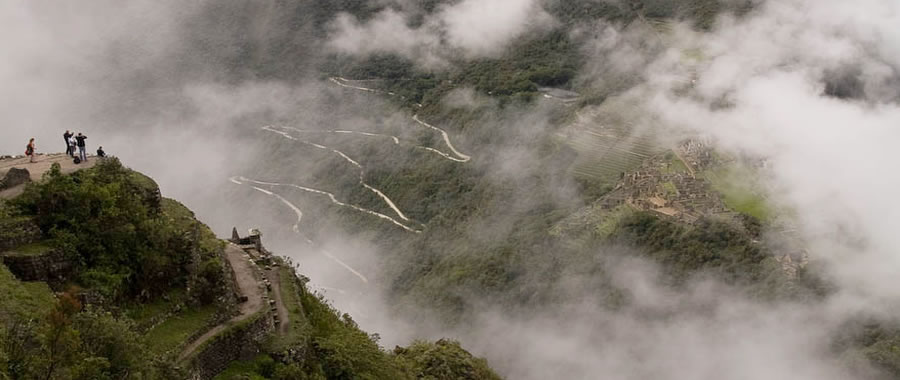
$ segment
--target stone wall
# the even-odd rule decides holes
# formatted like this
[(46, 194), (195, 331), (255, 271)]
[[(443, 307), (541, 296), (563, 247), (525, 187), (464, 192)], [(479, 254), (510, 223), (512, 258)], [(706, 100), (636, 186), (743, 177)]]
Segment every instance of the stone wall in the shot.
[(33, 219), (22, 217), (20, 218), (10, 218), (0, 222), (0, 252), (2, 252), (22, 246), (40, 241), (42, 237), (41, 231)]
[(263, 343), (275, 330), (273, 314), (268, 308), (264, 308), (261, 312), (242, 324), (226, 330), (208, 342), (205, 347), (201, 348), (191, 361), (191, 379), (205, 380), (211, 379), (223, 371), (234, 361), (251, 359), (261, 352)]
[(10, 252), (2, 255), (2, 261), (17, 278), (21, 281), (42, 281), (51, 284), (59, 284), (65, 281), (71, 273), (73, 265), (60, 251), (53, 250), (45, 253), (32, 255), (19, 254)]

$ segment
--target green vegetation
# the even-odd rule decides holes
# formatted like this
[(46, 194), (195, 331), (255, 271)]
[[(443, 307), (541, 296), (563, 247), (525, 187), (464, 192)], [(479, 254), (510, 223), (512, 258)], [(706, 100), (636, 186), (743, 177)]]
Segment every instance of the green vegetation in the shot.
[(713, 189), (721, 195), (724, 203), (733, 210), (756, 218), (762, 221), (768, 221), (773, 215), (764, 195), (758, 176), (752, 169), (736, 164), (726, 166), (704, 172), (703, 176), (709, 181)]
[[(270, 355), (260, 355), (251, 360), (234, 362), (224, 371), (215, 377), (214, 380), (261, 380), (272, 379), (277, 365)], [(295, 379), (304, 379), (304, 377), (298, 377)]]
[[(185, 207), (174, 200), (160, 198), (154, 181), (125, 168), (115, 159), (106, 160), (93, 167), (65, 176), (54, 166), (41, 182), (29, 185), (21, 197), (0, 204), (0, 223), (35, 223), (45, 237), (41, 242), (17, 247), (19, 254), (34, 254), (60, 248), (77, 266), (66, 291), (57, 298), (45, 283), (20, 283), (6, 267), (0, 264), (0, 379), (101, 379), (130, 378), (151, 379), (186, 378), (186, 374), (173, 366), (172, 359), (188, 341), (209, 327), (224, 306), (216, 302), (224, 293), (224, 275), (220, 255), (224, 244)], [(410, 379), (411, 364), (401, 364), (395, 355), (381, 349), (376, 338), (362, 331), (348, 315), (337, 312), (322, 297), (309, 293), (290, 267), (283, 265), (278, 268), (283, 301), (291, 316), (286, 334), (273, 337), (268, 348), (273, 355), (262, 355), (251, 362), (237, 363), (219, 378), (298, 379), (352, 378), (357, 379)], [(262, 312), (227, 327), (205, 344), (238, 332), (266, 315)], [(466, 356), (466, 362), (450, 367), (488, 371), (483, 361)], [(80, 300), (101, 296), (98, 304), (84, 307)], [(307, 352), (302, 360), (290, 360), (289, 352)]]
[(122, 315), (123, 314), (135, 322), (139, 329), (149, 328), (153, 322), (159, 320), (183, 304), (187, 299), (183, 291), (179, 290), (174, 290), (164, 296), (145, 302), (138, 302), (126, 303), (123, 307)]
[(900, 374), (900, 327), (895, 323), (886, 323), (859, 318), (846, 323), (835, 338), (832, 349), (842, 357), (849, 368), (854, 369), (862, 368), (865, 370), (869, 364), (882, 374), (884, 378), (898, 378)]
[(286, 328), (286, 332), (280, 333), (273, 338), (272, 347), (272, 351), (277, 352), (281, 351), (293, 345), (301, 345), (306, 344), (305, 339), (307, 338), (305, 334), (310, 327), (309, 327), (301, 305), (300, 295), (302, 290), (293, 270), (286, 266), (283, 264), (276, 269), (279, 271), (279, 282), (282, 301), (289, 314), (289, 320)]
[(3, 315), (0, 328), (0, 379), (75, 379), (80, 380), (121, 378), (127, 375), (147, 379), (164, 378), (166, 373), (171, 373), (165, 364), (148, 357), (140, 336), (134, 331), (128, 319), (121, 319), (95, 308), (84, 308), (73, 293), (65, 292), (56, 300), (45, 286), (41, 292), (36, 288), (19, 291), (15, 280), (9, 281), (4, 267), (0, 265), (0, 285), (5, 294), (10, 294), (16, 299), (18, 305), (0, 310), (12, 310), (20, 314), (11, 318)]
[(393, 379), (404, 378), (400, 369), (390, 356), (378, 346), (376, 338), (361, 331), (349, 315), (342, 314), (329, 305), (322, 296), (303, 291), (301, 295), (301, 303), (311, 327), (309, 333), (313, 350), (311, 354), (318, 360), (312, 361), (315, 365), (304, 368), (310, 375), (328, 378)]
[(400, 363), (410, 371), (414, 378), (428, 380), (455, 379), (490, 380), (500, 380), (500, 377), (491, 370), (484, 359), (476, 358), (462, 348), (458, 342), (442, 340), (433, 343), (418, 341), (405, 348), (398, 347), (393, 351)]
[(302, 361), (277, 362), (269, 355), (261, 355), (251, 360), (233, 363), (228, 369), (216, 377), (217, 380), (242, 379), (437, 379), (463, 378), (477, 380), (500, 379), (488, 366), (484, 359), (475, 358), (456, 343), (442, 340), (435, 343), (417, 342), (407, 348), (398, 348), (393, 352), (386, 352), (377, 343), (377, 337), (362, 332), (349, 315), (338, 312), (321, 296), (308, 292), (289, 268), (282, 268), (282, 297), (288, 296), (287, 289), (297, 290), (294, 295), (301, 305), (286, 301), (286, 306), (292, 310), (291, 318), (297, 318), (289, 333), (276, 338), (276, 349), (284, 351), (288, 346), (306, 352), (308, 356)]
[(27, 283), (18, 281), (12, 273), (10, 273), (6, 266), (0, 265), (0, 322), (9, 323), (19, 320), (25, 320), (39, 317), (48, 313), (55, 301), (53, 293), (45, 283)]
[(326, 72), (356, 79), (381, 79), (383, 89), (397, 94), (408, 103), (438, 104), (446, 93), (459, 86), (470, 86), (481, 92), (498, 98), (503, 102), (529, 99), (536, 95), (539, 87), (568, 87), (583, 59), (565, 29), (558, 29), (540, 36), (519, 40), (498, 58), (490, 58), (459, 62), (458, 70), (437, 72), (425, 72), (415, 67), (411, 61), (390, 54), (377, 54), (362, 58), (335, 57), (324, 68)]
[[(23, 235), (3, 234), (1, 243), (43, 240), (11, 249), (16, 254), (35, 255), (52, 250), (61, 250), (76, 266), (69, 283), (59, 285), (65, 291), (57, 299), (46, 283), (24, 283), (17, 281), (4, 265), (0, 268), (0, 379), (109, 379), (125, 377), (147, 379), (184, 377), (158, 354), (185, 342), (185, 338), (199, 329), (198, 320), (204, 325), (218, 306), (208, 301), (223, 293), (223, 269), (217, 259), (221, 245), (207, 228), (195, 220), (190, 212), (171, 200), (160, 207), (157, 185), (149, 178), (125, 168), (113, 157), (92, 167), (64, 176), (55, 164), (40, 182), (29, 184), (22, 195), (0, 204), (0, 225), (13, 227)], [(145, 337), (130, 315), (145, 325), (164, 318), (175, 302), (206, 305), (189, 309), (157, 326)], [(198, 285), (186, 300), (183, 296), (192, 256), (200, 257), (201, 266), (215, 264), (214, 274), (198, 270)], [(81, 304), (82, 297), (95, 299), (102, 296), (99, 304), (85, 307)], [(39, 228), (40, 237), (27, 231), (31, 222)]]
[(750, 237), (743, 232), (729, 224), (712, 220), (701, 221), (697, 226), (687, 226), (661, 218), (646, 212), (638, 212), (622, 220), (615, 237), (621, 241), (648, 249), (650, 257), (661, 264), (663, 268), (675, 283), (680, 283), (699, 271), (707, 271), (715, 274), (727, 282), (747, 285), (758, 284), (768, 273), (764, 266), (764, 260), (769, 256), (757, 245), (752, 243)]
[(145, 335), (148, 348), (153, 352), (159, 354), (171, 354), (191, 337), (201, 332), (204, 328), (208, 326), (217, 310), (215, 305), (205, 305), (207, 306), (196, 307), (186, 310), (167, 319), (162, 323), (149, 330)]
[(668, 197), (672, 197), (676, 196), (680, 193), (679, 192), (676, 185), (672, 182), (666, 182), (659, 184), (659, 185), (663, 193), (664, 194)]
[(674, 154), (674, 153), (670, 152), (666, 154), (667, 161), (666, 166), (661, 172), (667, 174), (685, 173), (689, 172), (688, 168), (683, 161), (679, 158)]
[(29, 184), (24, 193), (10, 202), (22, 215), (36, 215), (35, 220), (43, 233), (50, 238), (48, 244), (61, 250), (76, 263), (78, 276), (76, 280), (81, 286), (96, 290), (109, 299), (131, 298), (139, 294), (159, 296), (173, 288), (184, 288), (188, 277), (187, 264), (192, 260), (191, 255), (195, 250), (202, 260), (204, 285), (197, 288), (198, 298), (208, 301), (223, 286), (222, 269), (217, 257), (222, 245), (213, 241), (212, 233), (207, 228), (184, 213), (176, 202), (166, 201), (161, 214), (154, 209), (153, 193), (157, 191), (151, 179), (124, 168), (115, 158), (100, 161), (94, 168), (76, 172), (71, 175), (62, 175), (56, 164), (40, 183)]
[(9, 252), (9, 253), (14, 254), (28, 256), (35, 256), (43, 254), (52, 251), (53, 247), (43, 243), (32, 243), (26, 245), (20, 246)]

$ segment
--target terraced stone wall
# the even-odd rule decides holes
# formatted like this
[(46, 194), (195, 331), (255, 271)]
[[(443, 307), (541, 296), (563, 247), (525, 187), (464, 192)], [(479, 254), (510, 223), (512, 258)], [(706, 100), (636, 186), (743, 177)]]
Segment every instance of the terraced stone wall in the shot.
[(45, 253), (34, 255), (29, 255), (13, 253), (9, 252), (2, 255), (2, 261), (17, 278), (21, 281), (40, 281), (52, 284), (58, 284), (64, 282), (71, 273), (73, 266), (71, 262), (66, 258), (62, 252), (56, 250), (52, 250)]
[(0, 221), (0, 252), (7, 251), (25, 245), (40, 241), (42, 237), (40, 229), (32, 218), (18, 217), (16, 218), (11, 218)]
[(191, 379), (207, 380), (211, 379), (226, 369), (231, 362), (239, 360), (249, 360), (261, 352), (263, 342), (275, 331), (274, 313), (265, 307), (264, 310), (244, 324), (228, 329), (212, 340), (195, 355), (191, 362)]

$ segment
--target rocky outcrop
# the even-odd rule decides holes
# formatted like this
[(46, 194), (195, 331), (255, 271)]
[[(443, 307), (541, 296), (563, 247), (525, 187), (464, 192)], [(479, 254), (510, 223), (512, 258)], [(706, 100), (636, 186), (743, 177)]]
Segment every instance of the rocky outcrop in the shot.
[(42, 238), (41, 230), (32, 218), (24, 217), (17, 217), (0, 220), (0, 252), (6, 251), (18, 247), (40, 241)]
[(2, 261), (17, 278), (21, 281), (39, 281), (46, 282), (50, 284), (59, 284), (64, 282), (71, 273), (73, 266), (72, 262), (68, 260), (62, 252), (53, 249), (46, 252), (37, 254), (20, 253), (15, 251), (6, 252), (1, 255)]
[(127, 182), (131, 185), (131, 190), (140, 195), (144, 204), (148, 206), (151, 211), (157, 214), (161, 212), (162, 197), (159, 185), (151, 178), (137, 171), (132, 171), (130, 181)]
[(30, 173), (27, 169), (21, 168), (10, 168), (4, 177), (5, 178), (0, 179), (0, 190), (3, 190), (21, 185), (31, 181)]

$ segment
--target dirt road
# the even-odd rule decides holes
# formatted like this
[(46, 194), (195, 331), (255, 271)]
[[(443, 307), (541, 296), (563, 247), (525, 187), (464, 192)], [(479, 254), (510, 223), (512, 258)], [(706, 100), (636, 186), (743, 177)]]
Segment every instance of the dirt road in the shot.
[(179, 361), (183, 360), (190, 356), (193, 352), (205, 342), (232, 325), (248, 318), (265, 307), (263, 299), (264, 290), (257, 279), (255, 265), (249, 260), (249, 255), (237, 246), (230, 243), (225, 247), (225, 255), (231, 266), (234, 271), (237, 287), (241, 295), (247, 297), (247, 301), (240, 305), (240, 313), (236, 316), (228, 321), (213, 328), (198, 338), (186, 347), (179, 356)]

